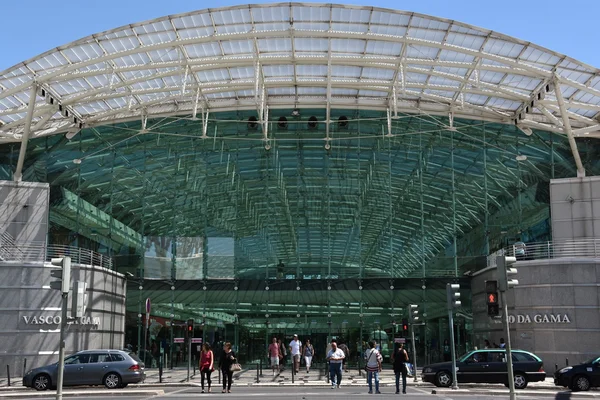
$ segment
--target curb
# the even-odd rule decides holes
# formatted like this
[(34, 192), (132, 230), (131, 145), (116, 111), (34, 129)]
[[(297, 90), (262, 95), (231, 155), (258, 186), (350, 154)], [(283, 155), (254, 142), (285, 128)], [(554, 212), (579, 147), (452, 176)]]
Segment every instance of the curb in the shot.
[[(96, 391), (63, 391), (62, 396), (65, 397), (75, 397), (84, 396), (88, 397), (97, 396), (107, 397), (130, 396), (157, 396), (165, 394), (164, 390), (135, 390), (113, 391), (105, 391), (100, 390)], [(46, 391), (34, 392), (28, 391), (25, 393), (0, 393), (0, 398), (26, 398), (47, 397), (56, 393), (56, 391)]]

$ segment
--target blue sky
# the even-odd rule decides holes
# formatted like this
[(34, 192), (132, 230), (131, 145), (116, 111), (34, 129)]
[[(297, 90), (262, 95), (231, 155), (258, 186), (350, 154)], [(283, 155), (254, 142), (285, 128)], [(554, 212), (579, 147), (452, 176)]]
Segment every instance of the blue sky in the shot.
[[(248, 2), (227, 0), (215, 1), (167, 0), (104, 0), (100, 1), (78, 0), (65, 0), (55, 1), (41, 0), (17, 1), (5, 0), (0, 7), (3, 17), (0, 27), (0, 71), (55, 47), (60, 46), (94, 33), (158, 17), (201, 9), (243, 4)], [(599, 36), (596, 25), (600, 11), (600, 0), (548, 0), (544, 1), (506, 0), (497, 1), (483, 0), (429, 0), (407, 1), (374, 0), (370, 2), (353, 0), (346, 0), (339, 3), (384, 7), (417, 12), (464, 22), (519, 38), (567, 55), (600, 69), (600, 52), (596, 49)]]

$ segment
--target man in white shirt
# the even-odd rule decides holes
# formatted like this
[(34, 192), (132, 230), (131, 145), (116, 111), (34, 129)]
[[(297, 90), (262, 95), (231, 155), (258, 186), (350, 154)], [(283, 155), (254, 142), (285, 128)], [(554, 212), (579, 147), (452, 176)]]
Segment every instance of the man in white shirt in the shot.
[(293, 367), (296, 374), (299, 373), (300, 360), (301, 354), (300, 350), (302, 346), (302, 342), (298, 340), (298, 335), (294, 333), (293, 340), (290, 342), (289, 346), (290, 352), (292, 356), (293, 360)]
[(342, 377), (342, 363), (345, 357), (345, 355), (343, 351), (337, 347), (337, 342), (335, 338), (331, 342), (331, 350), (327, 354), (327, 359), (329, 362), (329, 366), (330, 378), (332, 385), (332, 389), (339, 388), (341, 383)]

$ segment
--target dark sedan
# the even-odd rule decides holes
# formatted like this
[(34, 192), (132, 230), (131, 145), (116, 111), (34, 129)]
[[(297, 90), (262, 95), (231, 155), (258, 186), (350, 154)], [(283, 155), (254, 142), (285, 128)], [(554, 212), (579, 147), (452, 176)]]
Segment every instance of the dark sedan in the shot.
[[(76, 353), (65, 358), (65, 362), (63, 378), (63, 386), (96, 385), (102, 385), (110, 389), (126, 387), (130, 383), (137, 383), (145, 380), (144, 365), (134, 353), (120, 350), (87, 350)], [(31, 387), (37, 390), (55, 389), (57, 384), (58, 368), (58, 362), (47, 366), (33, 369), (26, 373), (23, 379), (23, 386)]]
[[(508, 371), (506, 361), (506, 353), (504, 349), (485, 349), (471, 351), (457, 360), (457, 379), (459, 383), (499, 383), (508, 385)], [(515, 388), (524, 389), (528, 383), (545, 380), (546, 374), (543, 369), (543, 364), (541, 359), (532, 353), (521, 350), (512, 350), (512, 354)], [(448, 387), (452, 384), (452, 362), (446, 362), (424, 366), (422, 374), (423, 381), (432, 383), (437, 386)]]
[(572, 391), (587, 391), (591, 387), (600, 387), (600, 356), (590, 359), (578, 365), (568, 366), (554, 373), (554, 384), (557, 386), (569, 387)]

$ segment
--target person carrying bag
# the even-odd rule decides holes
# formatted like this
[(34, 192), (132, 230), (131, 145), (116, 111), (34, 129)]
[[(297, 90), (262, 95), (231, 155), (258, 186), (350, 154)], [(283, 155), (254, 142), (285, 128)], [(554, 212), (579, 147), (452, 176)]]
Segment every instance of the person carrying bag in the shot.
[(241, 370), (241, 367), (237, 362), (236, 356), (233, 350), (230, 342), (225, 342), (219, 361), (219, 366), (221, 370), (223, 378), (223, 388), (222, 393), (231, 393), (230, 389), (232, 384), (233, 372), (236, 370)]
[(381, 363), (383, 359), (380, 352), (375, 348), (375, 344), (372, 340), (369, 344), (369, 349), (365, 353), (365, 359), (367, 360), (365, 368), (367, 372), (367, 380), (369, 387), (369, 394), (373, 393), (372, 388), (373, 390), (372, 383), (374, 377), (375, 379), (375, 385), (376, 393), (380, 395), (379, 386), (379, 374), (382, 369)]
[(396, 394), (399, 394), (399, 385), (400, 375), (402, 378), (402, 393), (406, 395), (406, 383), (407, 371), (408, 367), (407, 363), (409, 360), (408, 354), (404, 348), (404, 344), (400, 343), (396, 351), (394, 352), (392, 361), (395, 375)]

